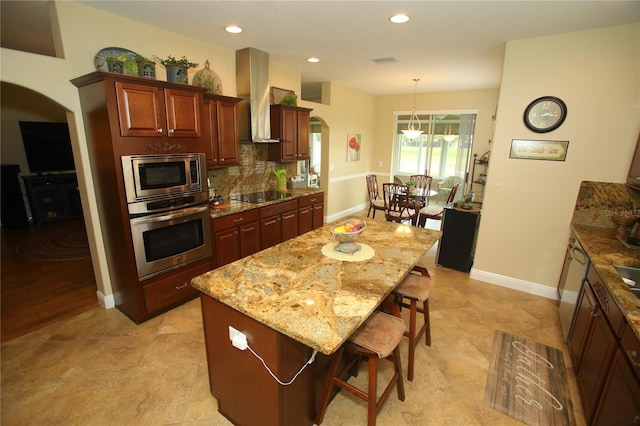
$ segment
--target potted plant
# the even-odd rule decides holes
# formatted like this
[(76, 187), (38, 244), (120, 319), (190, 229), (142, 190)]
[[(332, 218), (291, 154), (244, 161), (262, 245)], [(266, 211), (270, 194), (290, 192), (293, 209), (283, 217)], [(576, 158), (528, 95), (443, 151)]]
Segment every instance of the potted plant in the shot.
[(183, 55), (179, 60), (172, 55), (168, 55), (166, 59), (161, 59), (154, 55), (154, 59), (166, 68), (167, 76), (167, 81), (177, 83), (188, 84), (188, 76), (187, 72), (188, 68), (194, 68), (198, 66), (198, 63), (191, 62)]
[(108, 55), (107, 57), (106, 55), (107, 67), (108, 72), (124, 74), (124, 62), (120, 60), (117, 56), (112, 55)]
[(282, 97), (281, 104), (286, 105), (293, 106), (297, 106), (297, 96), (295, 93), (291, 92)]

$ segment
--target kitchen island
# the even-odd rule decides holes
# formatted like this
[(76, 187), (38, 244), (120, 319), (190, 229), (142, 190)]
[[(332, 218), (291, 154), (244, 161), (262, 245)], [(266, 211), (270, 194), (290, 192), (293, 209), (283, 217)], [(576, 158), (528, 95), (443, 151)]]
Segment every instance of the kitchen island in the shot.
[[(328, 230), (336, 224), (325, 226), (194, 278), (190, 284), (201, 292), (206, 349), (211, 392), (218, 400), (219, 411), (234, 423), (242, 425), (256, 424), (293, 425), (312, 424), (323, 385), (327, 367), (332, 355), (340, 346), (368, 317), (440, 237), (440, 232), (393, 223), (371, 220), (357, 242), (368, 246), (374, 253), (370, 259), (358, 261), (340, 261), (323, 254), (323, 247), (335, 244)], [(247, 335), (248, 351), (233, 347), (229, 338), (229, 326)], [(280, 381), (289, 382), (315, 351), (320, 351), (313, 362), (289, 385), (280, 385), (251, 351), (258, 355)]]

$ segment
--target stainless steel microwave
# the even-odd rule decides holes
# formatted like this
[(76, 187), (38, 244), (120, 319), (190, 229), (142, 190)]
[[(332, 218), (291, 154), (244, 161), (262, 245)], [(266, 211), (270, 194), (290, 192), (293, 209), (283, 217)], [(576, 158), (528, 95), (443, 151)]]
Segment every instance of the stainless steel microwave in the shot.
[(162, 198), (181, 196), (207, 192), (207, 187), (202, 183), (205, 166), (205, 153), (184, 154), (121, 156), (127, 204), (145, 202)]

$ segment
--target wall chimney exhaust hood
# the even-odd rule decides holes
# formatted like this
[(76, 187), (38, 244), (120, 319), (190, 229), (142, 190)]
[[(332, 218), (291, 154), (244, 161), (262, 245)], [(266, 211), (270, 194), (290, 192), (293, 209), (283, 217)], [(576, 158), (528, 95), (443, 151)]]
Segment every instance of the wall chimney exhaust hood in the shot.
[(241, 143), (274, 143), (281, 142), (277, 139), (272, 139), (270, 129), (269, 67), (269, 54), (254, 48), (246, 48), (236, 51), (236, 83), (238, 96), (241, 100), (238, 107), (239, 134)]

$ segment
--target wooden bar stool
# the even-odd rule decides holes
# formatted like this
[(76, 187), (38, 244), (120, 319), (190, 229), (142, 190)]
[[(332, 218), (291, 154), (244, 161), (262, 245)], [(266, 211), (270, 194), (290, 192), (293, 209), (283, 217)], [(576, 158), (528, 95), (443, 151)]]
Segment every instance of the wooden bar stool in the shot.
[[(431, 346), (431, 338), (429, 312), (429, 297), (432, 285), (431, 279), (426, 268), (417, 266), (413, 269), (420, 274), (409, 273), (397, 287), (392, 291), (395, 301), (399, 306), (409, 308), (409, 330), (403, 334), (409, 338), (408, 357), (408, 366), (407, 379), (413, 382), (414, 375), (415, 353), (415, 349), (422, 335), (425, 334), (425, 342), (427, 346)], [(423, 313), (424, 323), (420, 329), (416, 332), (417, 313)], [(422, 302), (422, 307), (417, 306), (419, 302)]]
[[(394, 385), (397, 385), (398, 398), (404, 402), (405, 396), (399, 348), (405, 329), (404, 323), (401, 319), (375, 310), (356, 332), (343, 344), (334, 356), (330, 366), (328, 376), (315, 422), (318, 426), (322, 423), (333, 386), (337, 386), (348, 391), (367, 402), (368, 412), (367, 417), (369, 426), (375, 425), (377, 412), (388, 397)], [(366, 392), (344, 381), (340, 378), (357, 363), (361, 357), (366, 357), (368, 361), (368, 388)], [(394, 374), (379, 399), (376, 401), (377, 387), (377, 361), (391, 356), (394, 366)], [(356, 355), (341, 371), (337, 372), (342, 356), (346, 350)]]

